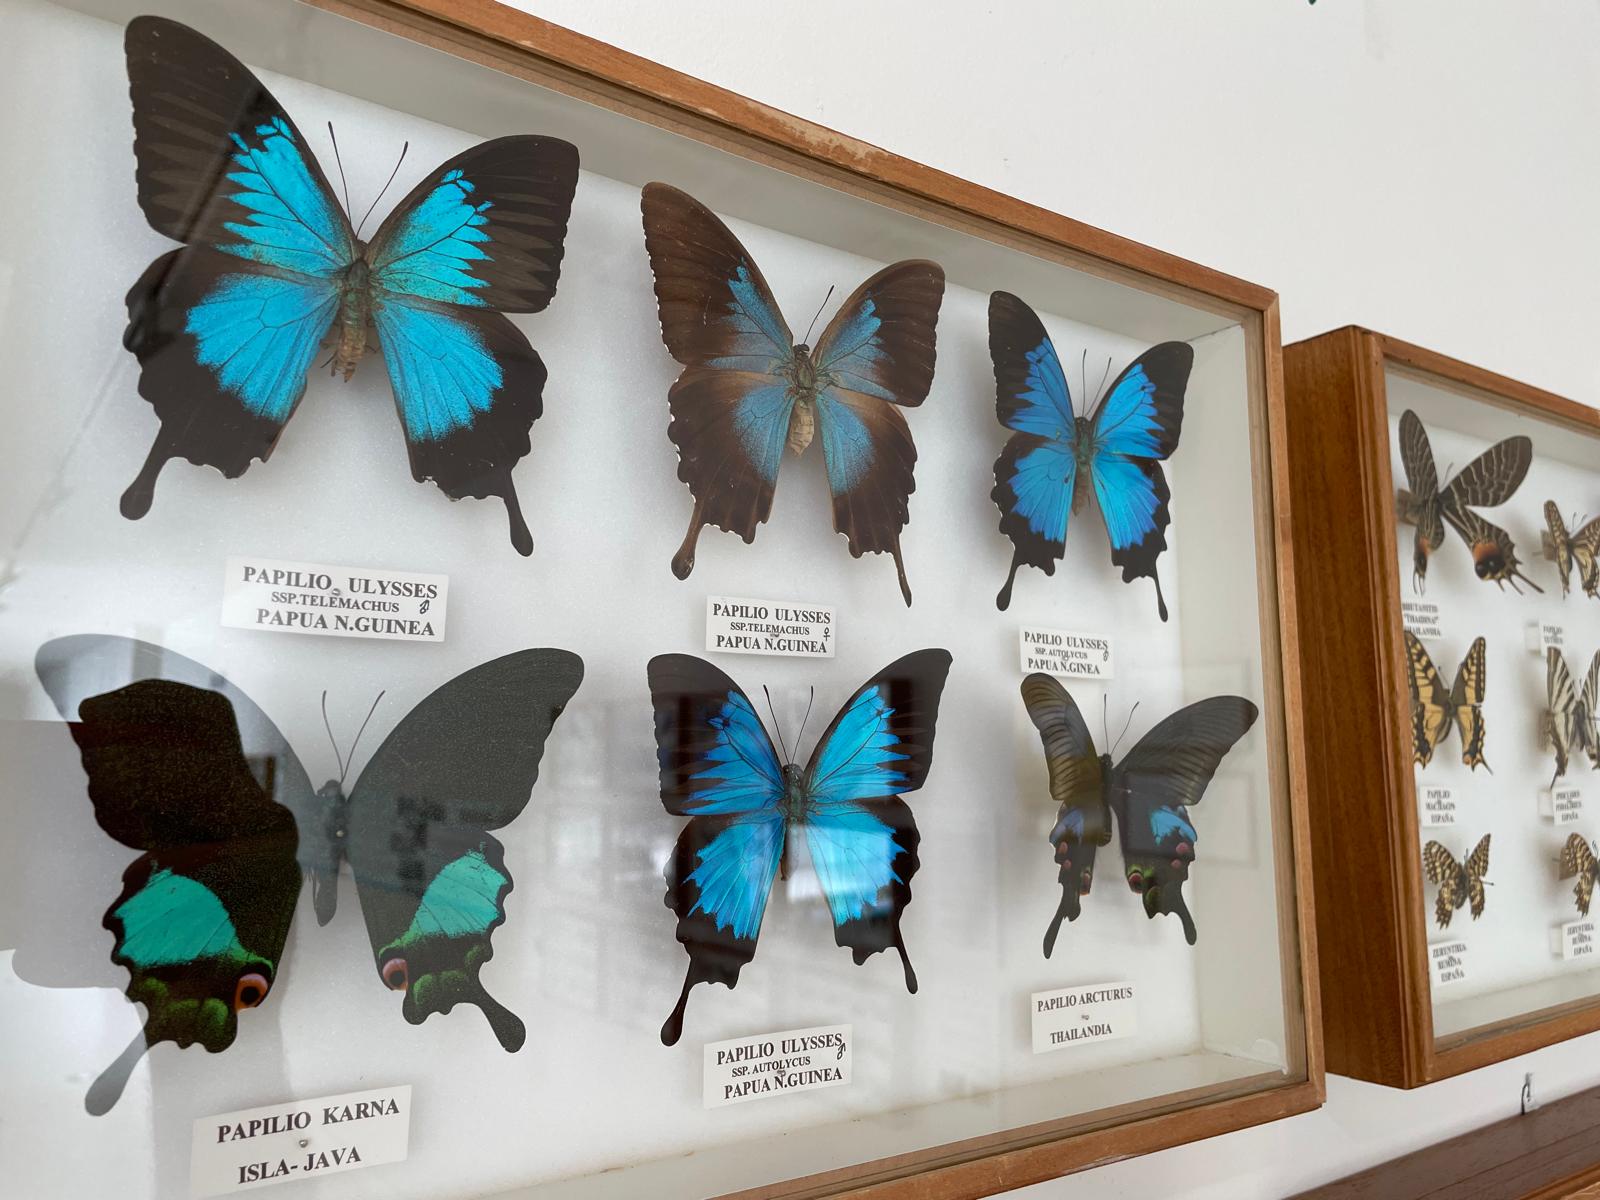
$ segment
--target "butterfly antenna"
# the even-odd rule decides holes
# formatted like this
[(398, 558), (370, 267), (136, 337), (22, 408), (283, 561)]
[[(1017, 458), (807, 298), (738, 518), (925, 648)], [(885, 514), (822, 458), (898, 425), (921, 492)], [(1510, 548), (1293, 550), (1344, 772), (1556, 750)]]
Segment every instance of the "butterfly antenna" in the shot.
[(816, 322), (825, 308), (832, 294), (834, 287), (830, 286), (827, 293), (813, 318), (808, 326), (806, 336), (803, 340), (804, 344), (810, 346), (810, 338)]
[(777, 736), (786, 762), (792, 761), (791, 757), (781, 734), (781, 728), (774, 708), (769, 689), (763, 684), (763, 691), (766, 697), (774, 731)]
[(1118, 738), (1109, 753), (1115, 755), (1115, 748), (1126, 734), (1139, 705), (1136, 701), (1131, 709), (1123, 730), (1119, 734)]
[(342, 784), (345, 773), (345, 763), (341, 754), (328, 717), (326, 705), (326, 690), (323, 690), (321, 698), (321, 707), (325, 728), (336, 757), (336, 762), (340, 769), (340, 779)]
[(1093, 405), (1087, 393), (1086, 380), (1086, 365), (1087, 349), (1085, 348), (1082, 353), (1080, 364), (1080, 392), (1081, 402), (1085, 407), (1085, 412), (1092, 412)]
[(409, 140), (403, 144), (402, 151), (390, 176), (364, 215), (357, 227), (355, 236), (359, 240), (361, 230), (396, 177), (409, 148)]
[(813, 685), (810, 690), (810, 696), (808, 699), (808, 704), (797, 738), (797, 747), (802, 744), (804, 731), (814, 702), (815, 690)]
[(1112, 358), (1108, 356), (1107, 366), (1103, 374), (1101, 383), (1097, 391), (1097, 404), (1101, 393), (1103, 393), (1112, 363)]
[(374, 700), (365, 719), (359, 729), (352, 743), (350, 754), (341, 771), (340, 784), (342, 789), (346, 772), (353, 759), (356, 748), (362, 735), (386, 692), (381, 690)]
[(342, 166), (342, 160), (331, 120), (327, 122), (327, 126), (341, 180), (341, 186), (343, 193), (346, 214), (351, 211), (351, 207), (346, 176)]

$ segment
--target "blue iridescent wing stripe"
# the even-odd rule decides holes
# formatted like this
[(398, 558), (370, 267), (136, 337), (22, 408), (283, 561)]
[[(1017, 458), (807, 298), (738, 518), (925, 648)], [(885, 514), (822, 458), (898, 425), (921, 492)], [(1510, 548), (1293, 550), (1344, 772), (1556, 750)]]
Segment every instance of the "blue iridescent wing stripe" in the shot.
[(898, 797), (922, 786), (929, 771), (939, 704), (951, 660), (947, 651), (930, 649), (915, 652), (887, 666), (850, 698), (818, 742), (805, 773), (803, 827), (815, 870), (833, 920), (837, 944), (850, 948), (857, 963), (893, 946), (900, 954), (909, 991), (917, 986), (901, 934), (900, 918), (911, 897), (910, 882), (917, 869), (919, 836), (910, 810)]

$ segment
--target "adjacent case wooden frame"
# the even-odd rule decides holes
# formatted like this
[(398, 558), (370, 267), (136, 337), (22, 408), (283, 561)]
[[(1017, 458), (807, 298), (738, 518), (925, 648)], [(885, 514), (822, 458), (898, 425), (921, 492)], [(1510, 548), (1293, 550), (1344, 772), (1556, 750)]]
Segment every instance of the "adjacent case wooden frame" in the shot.
[(1289, 1060), (1304, 1066), (989, 1135), (737, 1193), (744, 1200), (837, 1196), (893, 1200), (961, 1200), (986, 1196), (1087, 1168), (1309, 1111), (1325, 1097), (1310, 873), (1311, 837), (1307, 807), (1294, 569), (1292, 564), (1288, 430), (1285, 420), (1278, 299), (1271, 291), (939, 172), (665, 68), (490, 0), (304, 0), (311, 5), (857, 197), (1101, 278), (1227, 316), (1243, 328), (1249, 367), (1258, 519), (1255, 537), (1263, 628), (1275, 632), (1275, 644), (1266, 649), (1266, 716), (1275, 776), (1286, 784), (1288, 820), (1274, 844), (1285, 996), (1299, 1001), (1290, 1024)]
[(1427, 963), (1428, 933), (1413, 764), (1408, 752), (1410, 719), (1402, 629), (1394, 479), (1390, 453), (1386, 376), (1390, 371), (1594, 437), (1600, 434), (1600, 414), (1587, 406), (1379, 333), (1352, 326), (1286, 346), (1284, 356), (1294, 534), (1301, 546), (1317, 550), (1297, 556), (1295, 583), (1302, 629), (1302, 673), (1342, 702), (1308, 711), (1306, 732), (1327, 1066), (1333, 1073), (1409, 1089), (1600, 1029), (1600, 997), (1565, 1004), (1436, 1038)]

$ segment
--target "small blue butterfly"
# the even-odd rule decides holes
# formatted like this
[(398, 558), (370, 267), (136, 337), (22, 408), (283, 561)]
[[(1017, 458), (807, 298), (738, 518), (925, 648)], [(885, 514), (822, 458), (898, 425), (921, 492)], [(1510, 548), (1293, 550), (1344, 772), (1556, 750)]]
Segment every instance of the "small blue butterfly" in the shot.
[(663, 804), (671, 814), (688, 817), (668, 866), (666, 904), (678, 914), (677, 937), (690, 957), (682, 992), (660, 1035), (669, 1046), (680, 1038), (689, 992), (700, 981), (735, 986), (740, 970), (753, 958), (767, 902), (791, 835), (803, 835), (840, 944), (850, 948), (857, 964), (892, 946), (900, 953), (909, 992), (918, 988), (900, 932), (900, 917), (911, 897), (910, 882), (918, 866), (919, 835), (910, 809), (900, 797), (921, 787), (930, 768), (938, 707), (952, 658), (945, 650), (927, 649), (903, 656), (856, 690), (818, 741), (806, 767), (781, 759), (750, 700), (726, 674), (704, 659), (682, 654), (657, 656), (649, 664)]
[(1076, 415), (1062, 366), (1050, 339), (1034, 311), (1014, 294), (994, 292), (989, 305), (990, 347), (997, 387), (997, 413), (1001, 424), (1014, 431), (996, 463), (992, 496), (1002, 513), (1000, 528), (1014, 542), (1014, 559), (996, 605), (1003, 611), (1009, 604), (1018, 567), (1027, 563), (1050, 575), (1063, 554), (1070, 516), (1080, 511), (1092, 489), (1108, 531), (1113, 563), (1122, 567), (1124, 582), (1147, 576), (1155, 582), (1161, 619), (1168, 619), (1155, 561), (1164, 548), (1170, 495), (1160, 464), (1176, 450), (1181, 429), (1184, 397), (1194, 355), (1187, 343), (1167, 342), (1148, 349), (1116, 378), (1091, 416)]
[(153, 229), (185, 245), (155, 260), (128, 294), (125, 345), (141, 362), (140, 391), (162, 423), (144, 466), (122, 497), (121, 512), (131, 520), (148, 513), (160, 471), (175, 456), (235, 477), (270, 454), (305, 391), (307, 373), (322, 345), (330, 350), (327, 363), (348, 380), (370, 350), (382, 347), (415, 479), (432, 480), (451, 498), (499, 496), (507, 506), (514, 548), (529, 555), (533, 544), (516, 498), (510, 470), (529, 450), (529, 428), (541, 413), (546, 367), (504, 312), (540, 312), (554, 295), (578, 168), (577, 150), (565, 141), (533, 136), (503, 137), (475, 146), (438, 167), (395, 208), (368, 243), (360, 239), (304, 139), (280, 104), (245, 66), (213, 41), (176, 21), (140, 16), (127, 26), (125, 45), (133, 111), (138, 202)]

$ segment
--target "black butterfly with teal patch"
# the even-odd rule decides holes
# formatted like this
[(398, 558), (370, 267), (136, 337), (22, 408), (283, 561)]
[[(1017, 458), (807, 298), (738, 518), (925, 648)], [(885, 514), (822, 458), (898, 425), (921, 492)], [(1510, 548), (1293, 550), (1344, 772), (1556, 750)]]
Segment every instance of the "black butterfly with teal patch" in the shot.
[(1148, 919), (1162, 913), (1179, 915), (1188, 944), (1196, 943), (1197, 931), (1181, 890), (1195, 857), (1197, 834), (1187, 810), (1200, 801), (1224, 757), (1252, 726), (1260, 713), (1252, 701), (1236, 696), (1215, 696), (1184, 707), (1157, 724), (1115, 766), (1109, 753), (1100, 756), (1073, 697), (1056, 678), (1037, 672), (1026, 677), (1020, 690), (1028, 713), (1040, 734), (1047, 762), (1051, 794), (1059, 805), (1058, 819), (1049, 836), (1059, 868), (1062, 899), (1043, 940), (1044, 956), (1050, 957), (1063, 919), (1076, 920), (1081, 913), (1081, 898), (1091, 891), (1097, 849), (1110, 843), (1114, 813), (1129, 888), (1141, 896)]
[(383, 352), (415, 479), (433, 481), (451, 498), (500, 496), (508, 511), (513, 547), (526, 556), (533, 548), (511, 478), (512, 467), (530, 450), (529, 429), (541, 414), (546, 368), (523, 334), (502, 314), (542, 312), (555, 292), (578, 169), (578, 151), (565, 141), (537, 136), (504, 136), (466, 150), (431, 172), (385, 219), (369, 243), (359, 238), (307, 143), (278, 101), (244, 65), (212, 40), (177, 22), (145, 15), (128, 23), (125, 45), (133, 114), (138, 204), (154, 230), (186, 245), (155, 260), (128, 293), (125, 345), (141, 362), (140, 391), (162, 423), (142, 470), (122, 496), (121, 512), (132, 520), (146, 515), (164, 463), (178, 456), (237, 478), (256, 459), (266, 460), (300, 401), (319, 347), (330, 347), (329, 364), (347, 380), (375, 343)]
[(1186, 343), (1166, 342), (1146, 350), (1117, 376), (1090, 415), (1077, 416), (1059, 357), (1038, 316), (1024, 301), (1007, 292), (994, 292), (989, 303), (989, 331), (998, 420), (1013, 432), (995, 464), (992, 497), (1002, 513), (1000, 528), (1014, 544), (1014, 557), (1005, 583), (997, 597), (997, 608), (1008, 609), (1018, 568), (1026, 563), (1051, 576), (1064, 553), (1070, 517), (1082, 510), (1092, 490), (1107, 530), (1113, 564), (1122, 568), (1124, 582), (1147, 576), (1155, 583), (1160, 619), (1169, 617), (1157, 570), (1157, 559), (1166, 546), (1170, 493), (1161, 464), (1178, 448), (1186, 390), (1195, 354)]
[(677, 1043), (691, 988), (702, 981), (735, 987), (741, 968), (753, 959), (765, 909), (791, 835), (802, 832), (840, 944), (851, 949), (857, 965), (892, 946), (900, 953), (908, 992), (918, 990), (899, 927), (918, 862), (919, 836), (912, 813), (900, 796), (921, 787), (931, 766), (935, 723), (952, 656), (941, 648), (914, 652), (888, 665), (853, 694), (818, 741), (806, 768), (781, 760), (750, 699), (726, 674), (704, 659), (680, 654), (658, 656), (649, 663), (662, 802), (671, 815), (689, 817), (667, 867), (666, 905), (678, 914), (677, 938), (691, 958), (679, 1000), (660, 1032), (665, 1045)]
[(85, 1107), (96, 1116), (112, 1108), (145, 1050), (163, 1040), (220, 1053), (235, 1041), (238, 1012), (261, 1005), (273, 988), (304, 874), (311, 876), (313, 905), (321, 925), (334, 916), (340, 862), (351, 867), (380, 980), (405, 995), (401, 1012), (412, 1025), (463, 1002), (481, 1008), (505, 1050), (516, 1051), (526, 1038), (522, 1021), (487, 993), (479, 979), (512, 884), (500, 843), (488, 832), (512, 821), (527, 805), (550, 729), (582, 681), (582, 660), (560, 649), (526, 649), (475, 667), (437, 689), (408, 713), (374, 753), (347, 797), (339, 780), (316, 788), (278, 727), (245, 695), (214, 671), (162, 647), (116, 636), (80, 635), (47, 642), (36, 655), (36, 671), (78, 744), (97, 821), (114, 839), (143, 853), (124, 871), (122, 892), (104, 915), (104, 925), (117, 938), (111, 959), (131, 973), (126, 996), (147, 1008), (146, 1026), (89, 1090)]

